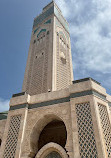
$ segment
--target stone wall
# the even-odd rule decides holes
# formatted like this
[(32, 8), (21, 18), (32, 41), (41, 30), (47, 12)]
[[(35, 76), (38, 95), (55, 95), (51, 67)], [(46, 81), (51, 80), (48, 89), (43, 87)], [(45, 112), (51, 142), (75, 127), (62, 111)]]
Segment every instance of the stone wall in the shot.
[[(0, 135), (1, 143), (2, 145), (3, 136), (5, 128), (6, 122), (8, 120), (0, 120)], [(1, 144), (0, 146), (0, 151), (1, 149)]]

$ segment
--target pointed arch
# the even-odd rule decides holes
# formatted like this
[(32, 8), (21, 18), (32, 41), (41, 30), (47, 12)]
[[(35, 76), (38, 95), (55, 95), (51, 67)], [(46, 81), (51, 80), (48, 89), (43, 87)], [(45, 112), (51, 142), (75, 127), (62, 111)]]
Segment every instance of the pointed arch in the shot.
[[(54, 114), (47, 114), (45, 115), (36, 122), (32, 130), (30, 137), (30, 149), (31, 151), (30, 152), (35, 154), (36, 155), (38, 151), (38, 145), (39, 137), (41, 133), (45, 126), (54, 120), (57, 120), (63, 122), (65, 126), (65, 124), (64, 121), (58, 116)], [(67, 132), (67, 129), (66, 130)]]

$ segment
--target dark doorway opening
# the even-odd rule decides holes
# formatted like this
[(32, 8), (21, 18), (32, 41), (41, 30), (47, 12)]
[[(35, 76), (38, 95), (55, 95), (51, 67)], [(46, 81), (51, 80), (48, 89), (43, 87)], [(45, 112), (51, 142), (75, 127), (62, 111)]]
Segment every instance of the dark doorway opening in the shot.
[(62, 121), (56, 120), (55, 120), (51, 122), (45, 126), (41, 133), (39, 137), (38, 146), (38, 150), (39, 150), (45, 145), (50, 142), (53, 142), (58, 144), (64, 148), (66, 143), (67, 137), (67, 133), (65, 125)]
[(0, 138), (0, 145), (1, 147), (2, 140)]
[(45, 157), (48, 158), (63, 158), (59, 155), (60, 154), (54, 151), (52, 152)]

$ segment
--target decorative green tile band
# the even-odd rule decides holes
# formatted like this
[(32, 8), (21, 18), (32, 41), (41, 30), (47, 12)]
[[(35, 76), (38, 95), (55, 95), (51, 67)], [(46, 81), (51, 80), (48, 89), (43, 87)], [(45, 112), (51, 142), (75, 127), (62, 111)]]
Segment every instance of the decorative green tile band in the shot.
[(37, 38), (42, 32), (46, 32), (46, 29), (41, 29), (41, 31), (37, 34)]
[(52, 105), (57, 104), (68, 102), (70, 102), (70, 98), (74, 98), (79, 97), (90, 95), (94, 95), (104, 100), (106, 100), (106, 96), (103, 95), (95, 91), (89, 90), (88, 91), (84, 91), (71, 94), (69, 95), (71, 96), (63, 98), (47, 101), (34, 104), (28, 104), (30, 105), (26, 104), (20, 105), (11, 106), (10, 109), (10, 110), (14, 110), (24, 108), (28, 107), (26, 108), (30, 109), (36, 108), (40, 107)]
[(92, 95), (93, 93), (93, 91), (91, 90), (87, 90), (89, 91), (84, 91), (71, 94), (70, 97), (71, 98), (82, 97), (80, 96)]
[(9, 110), (12, 111), (10, 110), (15, 110), (24, 108), (28, 107), (28, 104), (23, 104), (19, 105), (11, 106)]
[(52, 105), (62, 103), (71, 101), (70, 100), (70, 98), (68, 97), (64, 98), (63, 98), (50, 101), (43, 102), (35, 104), (31, 104), (29, 105), (29, 109), (37, 108), (40, 107)]
[(38, 28), (34, 30), (34, 34), (38, 31), (40, 27), (38, 27)]
[(99, 97), (100, 98), (104, 100), (106, 100), (106, 96), (99, 93), (95, 91), (92, 91), (94, 95)]
[(71, 94), (70, 97), (73, 98), (84, 96), (88, 95), (92, 95), (92, 94), (102, 99), (106, 100), (106, 96), (103, 95), (97, 92), (92, 90), (87, 90), (89, 91), (84, 91), (76, 93)]
[(43, 24), (50, 24), (51, 23), (51, 19), (50, 19)]
[(38, 24), (42, 23), (43, 19), (44, 20), (51, 15), (54, 14), (54, 6), (52, 6), (52, 7), (47, 10), (47, 11), (43, 13), (34, 20), (33, 28), (34, 27), (38, 25)]
[[(59, 19), (56, 19), (56, 26), (57, 26), (61, 27), (61, 23), (57, 20)], [(69, 39), (69, 35), (66, 31), (65, 34), (67, 38), (68, 39)]]
[(0, 113), (0, 120), (8, 119), (7, 118), (8, 112), (4, 113), (6, 112), (2, 113)]
[(62, 22), (62, 24), (69, 33), (69, 28), (68, 24), (65, 20), (61, 14), (57, 9), (57, 8), (53, 6), (47, 10), (43, 13), (38, 16), (34, 21), (33, 27), (35, 27), (39, 24), (41, 23), (47, 18), (53, 14), (55, 14), (58, 19), (60, 22), (61, 24)]
[(67, 31), (69, 32), (69, 25), (68, 24), (63, 17), (59, 12), (55, 6), (54, 8), (54, 12), (59, 21), (60, 21)]

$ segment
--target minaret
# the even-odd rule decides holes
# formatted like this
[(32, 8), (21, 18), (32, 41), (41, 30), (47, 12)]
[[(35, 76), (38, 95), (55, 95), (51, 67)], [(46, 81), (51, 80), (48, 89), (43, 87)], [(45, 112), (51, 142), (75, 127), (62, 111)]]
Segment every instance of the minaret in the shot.
[[(14, 94), (10, 101), (10, 108), (7, 117), (2, 112), (0, 115), (0, 158), (70, 158), (111, 158), (111, 119), (110, 115), (111, 101), (111, 96), (107, 94), (105, 89), (98, 82), (91, 78), (86, 78), (72, 82), (73, 76), (72, 70), (71, 55), (70, 38), (68, 29), (68, 25), (54, 1), (53, 1), (44, 8), (42, 14), (35, 18), (33, 27), (31, 41), (23, 86), (23, 91), (25, 91), (29, 94), (23, 93)], [(51, 91), (50, 94), (46, 92)]]
[(31, 39), (27, 63), (25, 73), (22, 92), (23, 91), (24, 91), (31, 95), (39, 94), (41, 93), (45, 93), (49, 91), (54, 91), (66, 88), (67, 87), (72, 83), (73, 77), (72, 63), (71, 54), (71, 48), (69, 31), (69, 27), (67, 22), (62, 15), (61, 11), (60, 10), (54, 1), (50, 2), (45, 8), (44, 6), (42, 13), (34, 19), (34, 21)]

